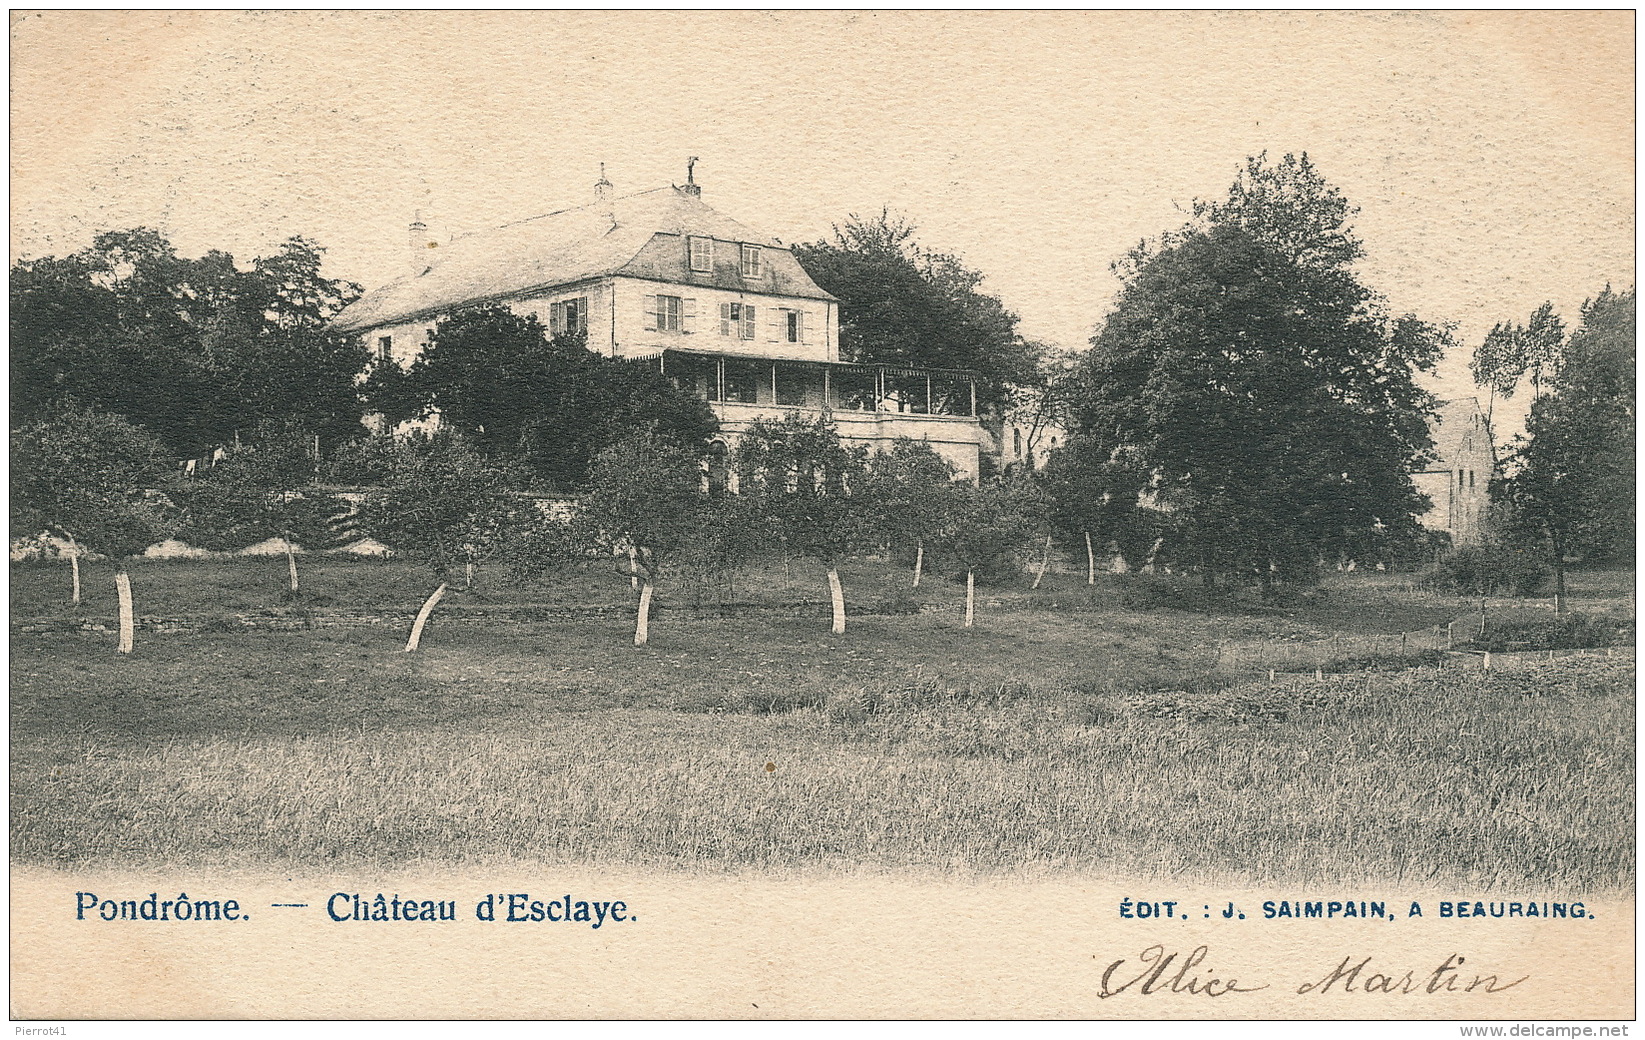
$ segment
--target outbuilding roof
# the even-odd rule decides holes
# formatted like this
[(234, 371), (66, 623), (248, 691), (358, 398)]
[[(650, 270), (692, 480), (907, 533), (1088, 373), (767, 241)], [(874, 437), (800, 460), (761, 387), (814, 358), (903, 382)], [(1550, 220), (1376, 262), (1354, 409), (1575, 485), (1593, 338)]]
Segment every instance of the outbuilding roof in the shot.
[[(562, 210), (461, 237), (438, 249), (426, 268), (365, 295), (338, 314), (332, 325), (342, 331), (360, 331), (449, 311), (463, 305), (524, 296), (597, 277), (624, 274), (643, 278), (826, 300), (834, 299), (811, 280), (786, 246), (705, 205), (698, 194), (671, 185), (635, 194)], [(735, 249), (717, 249), (712, 272), (690, 272), (682, 237), (688, 235), (762, 246), (761, 272), (757, 278), (742, 277)], [(678, 250), (653, 241), (658, 237), (680, 239)]]

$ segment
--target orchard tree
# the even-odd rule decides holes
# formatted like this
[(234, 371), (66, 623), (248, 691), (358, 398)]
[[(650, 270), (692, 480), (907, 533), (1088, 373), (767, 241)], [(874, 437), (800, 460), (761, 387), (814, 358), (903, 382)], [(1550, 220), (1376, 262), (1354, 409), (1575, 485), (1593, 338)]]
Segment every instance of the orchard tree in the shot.
[(288, 572), (288, 593), (294, 597), (301, 591), (295, 548), (299, 529), (307, 533), (323, 530), (324, 514), (335, 500), (316, 491), (318, 461), (308, 427), (289, 421), (263, 423), (253, 431), (248, 443), (193, 480), (179, 486), (178, 495), (186, 510), (187, 538), (208, 548), (236, 549), (272, 537), (282, 541)]
[(739, 502), (757, 537), (782, 546), (785, 552), (816, 559), (826, 567), (832, 608), (832, 633), (843, 634), (846, 628), (846, 611), (839, 570), (844, 558), (870, 544), (874, 533), (871, 500), (861, 492), (866, 479), (865, 451), (843, 447), (836, 429), (827, 419), (808, 420), (793, 412), (781, 421), (755, 420), (744, 434), (737, 451), (736, 464), (739, 486)]
[(840, 299), (840, 350), (842, 359), (856, 362), (974, 369), (979, 373), (978, 402), (987, 408), (1004, 404), (1012, 386), (1033, 384), (1037, 371), (1036, 349), (1017, 333), (1018, 317), (982, 288), (983, 274), (965, 267), (959, 257), (926, 249), (914, 242), (915, 227), (886, 210), (873, 219), (851, 215), (829, 241), (794, 246), (795, 257), (819, 286)]
[(699, 454), (661, 440), (649, 431), (629, 435), (601, 452), (593, 461), (588, 490), (577, 504), (577, 518), (587, 541), (603, 549), (628, 551), (629, 576), (640, 579), (641, 587), (636, 616), (634, 646), (644, 646), (648, 643), (649, 619), (655, 586), (664, 566), (692, 549), (702, 538), (710, 519)]
[(14, 531), (47, 532), (68, 541), (78, 594), (78, 560), (82, 548), (108, 557), (115, 561), (120, 653), (131, 654), (134, 644), (134, 619), (128, 560), (175, 531), (173, 509), (164, 492), (171, 479), (171, 464), (157, 439), (120, 417), (88, 410), (71, 409), (33, 421), (12, 432), (10, 441), (11, 519)]
[(1027, 481), (999, 479), (978, 486), (956, 485), (957, 501), (952, 523), (946, 535), (946, 547), (966, 568), (965, 628), (973, 628), (975, 611), (975, 577), (978, 570), (1016, 564), (1019, 556), (1036, 537), (1036, 529), (1042, 518), (1043, 501)]
[(1633, 558), (1635, 536), (1635, 420), (1636, 292), (1616, 293), (1608, 286), (1600, 295), (1583, 303), (1582, 322), (1546, 378), (1550, 391), (1537, 397), (1507, 465), (1508, 475), (1492, 483), (1492, 495), (1507, 501), (1510, 532), (1542, 555), (1555, 572), (1556, 609), (1565, 608), (1567, 559)]
[(1127, 284), (1091, 342), (1072, 409), (1078, 430), (1099, 454), (1119, 454), (1147, 476), (1153, 500), (1168, 513), (1177, 558), (1201, 568), (1208, 584), (1216, 573), (1257, 574), (1267, 592), (1274, 577), (1303, 580), (1315, 574), (1318, 561), (1412, 529), (1424, 502), (1410, 478), (1430, 446), (1427, 422), (1433, 400), (1415, 385), (1413, 373), (1433, 368), (1449, 334), (1412, 316), (1392, 317), (1351, 270), (1362, 249), (1348, 224), (1353, 209), (1303, 156), (1271, 164), (1261, 156), (1250, 159), (1224, 201), (1197, 203), (1190, 224), (1133, 250), (1116, 268)]
[(1048, 498), (1049, 521), (1069, 540), (1083, 541), (1087, 560), (1088, 585), (1095, 585), (1096, 545), (1115, 552), (1122, 561), (1137, 559), (1153, 537), (1141, 514), (1140, 498), (1145, 482), (1145, 474), (1121, 452), (1109, 450), (1088, 435), (1074, 435), (1051, 453), (1039, 478)]
[(879, 539), (895, 550), (913, 550), (914, 560), (912, 585), (917, 588), (922, 582), (926, 545), (938, 540), (949, 522), (954, 500), (954, 467), (934, 451), (927, 442), (898, 437), (890, 447), (869, 457), (862, 489), (865, 500), (871, 503)]
[(438, 584), (417, 613), (405, 650), (416, 651), (427, 619), (447, 590), (447, 576), (454, 562), (466, 558), (472, 544), (491, 540), (516, 512), (511, 490), (521, 481), (518, 471), (490, 460), (455, 433), (443, 432), (431, 436), (417, 435), (404, 439), (380, 438), (369, 455), (381, 475), (380, 482), (368, 489), (361, 511), (361, 527), (394, 550), (428, 566)]

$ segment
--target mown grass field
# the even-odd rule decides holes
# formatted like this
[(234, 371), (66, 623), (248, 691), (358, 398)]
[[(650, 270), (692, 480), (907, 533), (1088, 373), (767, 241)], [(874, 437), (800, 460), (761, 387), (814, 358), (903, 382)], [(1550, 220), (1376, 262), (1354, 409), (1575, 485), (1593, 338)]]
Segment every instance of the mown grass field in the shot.
[[(33, 863), (378, 865), (504, 861), (621, 863), (715, 869), (827, 867), (987, 872), (1043, 869), (1260, 881), (1404, 880), (1617, 888), (1633, 880), (1633, 654), (1564, 658), (1484, 673), (1464, 668), (1277, 678), (1219, 670), (1220, 646), (1295, 643), (1427, 629), (1459, 615), (1457, 601), (1380, 592), (1366, 582), (1334, 582), (1323, 597), (1284, 608), (1177, 606), (1143, 582), (1105, 578), (1093, 593), (1076, 573), (988, 590), (977, 630), (960, 628), (956, 586), (929, 579), (917, 596), (939, 611), (856, 615), (845, 637), (832, 637), (806, 564), (739, 578), (738, 598), (777, 607), (810, 598), (809, 608), (728, 615), (664, 609), (647, 650), (634, 649), (622, 614), (501, 623), (441, 607), (418, 655), (400, 653), (404, 626), (140, 634), (137, 655), (121, 660), (103, 632), (19, 630), (24, 618), (70, 617), (60, 564), (12, 568), (12, 857)], [(141, 615), (203, 617), (278, 608), (283, 561), (144, 564), (135, 576)], [(390, 562), (314, 561), (304, 580), (331, 604), (413, 608), (429, 581)], [(533, 585), (482, 584), (473, 602), (623, 605), (627, 585), (593, 569)], [(906, 574), (864, 562), (845, 574), (853, 605), (907, 605)], [(113, 612), (90, 566), (85, 618)]]

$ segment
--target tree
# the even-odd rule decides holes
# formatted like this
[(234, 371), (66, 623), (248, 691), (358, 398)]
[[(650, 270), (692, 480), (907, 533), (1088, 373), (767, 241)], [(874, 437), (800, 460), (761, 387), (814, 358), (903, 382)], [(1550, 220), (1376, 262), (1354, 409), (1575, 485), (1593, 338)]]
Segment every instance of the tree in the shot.
[(862, 489), (865, 500), (871, 502), (878, 537), (894, 549), (913, 550), (914, 558), (912, 586), (918, 587), (922, 580), (926, 545), (938, 539), (948, 523), (953, 503), (954, 468), (925, 442), (898, 437), (889, 449), (869, 456)]
[(606, 549), (624, 548), (631, 551), (629, 574), (642, 579), (633, 644), (643, 647), (648, 642), (649, 620), (655, 585), (664, 566), (699, 542), (708, 521), (708, 501), (698, 454), (656, 438), (649, 430), (627, 436), (595, 456), (588, 489), (578, 504), (578, 518), (587, 534), (586, 540)]
[(872, 220), (853, 215), (836, 228), (833, 240), (794, 247), (795, 256), (818, 285), (840, 299), (840, 349), (842, 359), (856, 362), (974, 369), (979, 373), (978, 400), (981, 406), (1000, 406), (1012, 385), (1032, 383), (1038, 366), (1034, 350), (1017, 332), (1018, 319), (998, 298), (982, 291), (983, 275), (964, 266), (959, 257), (922, 248), (914, 242), (915, 227), (886, 210)]
[(1550, 302), (1545, 302), (1535, 310), (1526, 324), (1498, 323), (1476, 349), (1470, 365), (1476, 384), (1489, 390), (1486, 420), (1489, 428), (1496, 398), (1510, 399), (1525, 374), (1531, 373), (1534, 397), (1540, 397), (1545, 374), (1557, 371), (1564, 349), (1564, 326)]
[(1492, 493), (1508, 502), (1509, 532), (1523, 543), (1537, 548), (1555, 571), (1556, 608), (1564, 610), (1568, 558), (1633, 557), (1635, 521), (1635, 290), (1619, 294), (1607, 287), (1599, 296), (1584, 302), (1581, 325), (1550, 368), (1550, 392), (1537, 397), (1508, 462), (1509, 475), (1492, 483)]
[(817, 559), (826, 566), (833, 614), (832, 633), (843, 634), (847, 625), (844, 598), (838, 570), (845, 557), (865, 545), (872, 536), (871, 502), (859, 493), (865, 479), (865, 450), (844, 448), (835, 427), (826, 419), (808, 420), (793, 412), (781, 421), (755, 420), (744, 434), (736, 455), (740, 503), (756, 534), (788, 552)]
[(175, 527), (171, 506), (163, 492), (171, 477), (163, 447), (153, 436), (116, 415), (71, 408), (55, 415), (35, 420), (12, 432), (10, 441), (11, 517), (14, 531), (46, 531), (68, 541), (77, 572), (81, 547), (114, 559), (119, 615), (119, 653), (131, 654), (134, 644), (134, 618), (128, 559), (169, 536)]
[(1136, 248), (1116, 267), (1128, 280), (1083, 362), (1074, 413), (1077, 428), (1101, 454), (1120, 453), (1147, 476), (1149, 501), (1168, 516), (1173, 553), (1212, 580), (1216, 573), (1256, 574), (1267, 592), (1273, 580), (1311, 577), (1320, 558), (1364, 551), (1389, 535), (1413, 531), (1423, 501), (1409, 476), (1430, 446), (1426, 423), (1433, 402), (1412, 377), (1436, 363), (1449, 333), (1410, 316), (1392, 317), (1350, 269), (1361, 248), (1346, 223), (1352, 209), (1306, 160), (1289, 156), (1277, 166), (1252, 158), (1223, 202), (1197, 204), (1189, 225)]
[(519, 316), (503, 305), (467, 308), (438, 320), (430, 344), (406, 371), (391, 361), (377, 364), (364, 388), (372, 407), (394, 423), (438, 413), (442, 426), (462, 432), (480, 450), (491, 457), (520, 459), (547, 486), (564, 490), (585, 486), (593, 457), (633, 429), (651, 425), (659, 438), (680, 446), (695, 447), (717, 431), (717, 423), (707, 403), (674, 387), (650, 366), (600, 356), (586, 348), (582, 334), (563, 334), (550, 338), (536, 316)]
[(999, 479), (978, 486), (956, 485), (957, 503), (947, 535), (947, 547), (966, 567), (966, 593), (964, 627), (970, 628), (974, 625), (975, 577), (979, 569), (1014, 562), (1017, 556), (1035, 537), (1043, 505), (1029, 481)]
[(206, 548), (239, 548), (267, 538), (280, 538), (286, 555), (289, 595), (295, 596), (301, 591), (295, 549), (298, 530), (318, 532), (333, 500), (315, 490), (318, 462), (308, 429), (295, 420), (261, 423), (252, 433), (249, 443), (177, 490), (186, 510), (187, 537)]
[(353, 382), (366, 360), (360, 344), (326, 331), (325, 323), (360, 291), (357, 286), (320, 275), (321, 249), (304, 238), (289, 239), (277, 253), (242, 271), (230, 254), (215, 250), (198, 259), (182, 258), (159, 232), (141, 229), (98, 233), (90, 247), (64, 258), (47, 257), (13, 264), (10, 274), (14, 422), (48, 414), (72, 404), (118, 414), (156, 433), (174, 455), (200, 456), (263, 419), (299, 418), (323, 436), (340, 437), (351, 433), (361, 414)]
[(431, 436), (416, 435), (402, 440), (380, 437), (370, 451), (371, 466), (384, 474), (380, 483), (368, 489), (361, 510), (361, 527), (396, 551), (427, 565), (438, 584), (417, 614), (405, 650), (416, 651), (427, 619), (447, 590), (447, 575), (452, 564), (467, 555), (469, 545), (491, 539), (516, 510), (510, 491), (521, 480), (518, 471), (488, 459), (455, 433), (443, 432)]
[(1080, 433), (1052, 451), (1039, 478), (1048, 497), (1050, 522), (1070, 541), (1083, 541), (1086, 552), (1088, 585), (1095, 585), (1096, 544), (1116, 552), (1121, 560), (1137, 560), (1153, 537), (1141, 515), (1140, 498), (1147, 476), (1121, 452), (1107, 450), (1088, 435)]

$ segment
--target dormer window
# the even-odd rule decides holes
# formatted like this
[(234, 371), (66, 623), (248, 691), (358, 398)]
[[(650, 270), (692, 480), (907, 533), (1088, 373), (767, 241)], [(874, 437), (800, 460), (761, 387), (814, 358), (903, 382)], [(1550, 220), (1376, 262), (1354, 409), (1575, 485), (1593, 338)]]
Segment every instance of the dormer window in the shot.
[(690, 271), (700, 273), (712, 273), (713, 267), (713, 238), (692, 236), (688, 238), (689, 246)]
[(741, 275), (745, 278), (758, 278), (761, 274), (761, 249), (758, 245), (742, 244), (741, 249)]

